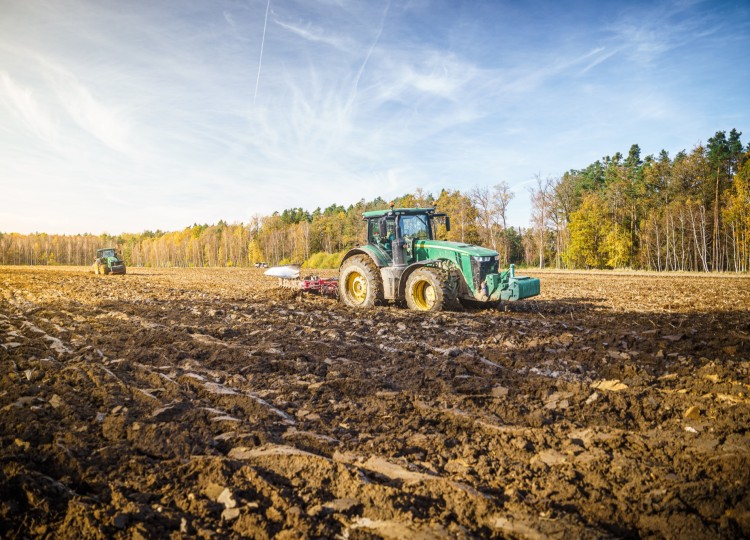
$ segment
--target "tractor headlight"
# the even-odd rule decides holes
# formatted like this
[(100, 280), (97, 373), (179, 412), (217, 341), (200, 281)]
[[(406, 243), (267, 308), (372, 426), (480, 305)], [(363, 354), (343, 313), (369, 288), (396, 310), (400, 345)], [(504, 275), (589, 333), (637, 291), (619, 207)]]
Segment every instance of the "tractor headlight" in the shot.
[(476, 261), (481, 262), (489, 262), (495, 259), (495, 257), (489, 256), (481, 256), (477, 257), (473, 257)]

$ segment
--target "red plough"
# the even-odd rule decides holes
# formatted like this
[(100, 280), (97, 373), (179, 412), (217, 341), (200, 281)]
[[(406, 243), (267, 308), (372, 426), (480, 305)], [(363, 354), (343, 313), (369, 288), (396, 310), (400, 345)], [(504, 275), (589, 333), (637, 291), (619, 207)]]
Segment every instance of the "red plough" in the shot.
[(330, 296), (338, 296), (338, 278), (321, 278), (317, 275), (305, 276), (299, 280), (299, 289), (305, 292), (317, 292), (318, 294)]
[(278, 278), (280, 287), (296, 289), (306, 292), (314, 292), (322, 295), (338, 297), (338, 278), (322, 278), (316, 275), (309, 275), (304, 277), (300, 277), (300, 266), (296, 265), (284, 265), (286, 266), (272, 267), (265, 271), (264, 275)]

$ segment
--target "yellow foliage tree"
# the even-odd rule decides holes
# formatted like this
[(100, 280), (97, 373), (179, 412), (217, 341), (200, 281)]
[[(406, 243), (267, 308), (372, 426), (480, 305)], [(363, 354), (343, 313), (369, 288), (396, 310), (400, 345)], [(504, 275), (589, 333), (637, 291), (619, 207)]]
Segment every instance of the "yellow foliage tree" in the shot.
[(257, 240), (253, 239), (249, 244), (248, 249), (248, 261), (252, 266), (256, 263), (263, 262), (263, 259), (260, 247)]
[(451, 222), (451, 231), (446, 232), (444, 226), (439, 226), (437, 233), (439, 238), (447, 240), (475, 244), (480, 243), (480, 237), (476, 227), (477, 215), (476, 207), (472, 203), (470, 199), (459, 191), (443, 190), (436, 202), (436, 207), (439, 212), (445, 212), (450, 216)]
[(570, 235), (570, 242), (566, 257), (568, 265), (575, 268), (604, 268), (608, 262), (606, 244), (608, 234), (607, 225), (607, 214), (605, 204), (598, 195), (592, 194), (585, 197), (579, 209), (571, 214), (571, 220), (569, 225)]
[(607, 257), (606, 265), (613, 268), (622, 268), (630, 266), (630, 257), (632, 246), (632, 242), (630, 234), (624, 228), (616, 224), (607, 234), (604, 241), (604, 251)]
[(727, 205), (724, 215), (724, 219), (731, 232), (736, 271), (748, 271), (750, 267), (750, 150), (743, 157), (742, 162), (735, 176), (731, 190), (728, 196)]

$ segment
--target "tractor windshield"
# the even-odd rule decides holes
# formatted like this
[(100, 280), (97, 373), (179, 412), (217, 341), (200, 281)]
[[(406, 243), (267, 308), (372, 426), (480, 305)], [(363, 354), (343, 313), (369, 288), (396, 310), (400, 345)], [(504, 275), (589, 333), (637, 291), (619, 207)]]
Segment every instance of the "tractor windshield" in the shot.
[(102, 257), (115, 257), (115, 250), (113, 249), (107, 249), (103, 250), (99, 250), (99, 256)]
[(426, 239), (431, 239), (431, 233), (429, 223), (429, 219), (427, 215), (403, 215), (400, 219), (400, 224), (403, 238), (423, 240)]

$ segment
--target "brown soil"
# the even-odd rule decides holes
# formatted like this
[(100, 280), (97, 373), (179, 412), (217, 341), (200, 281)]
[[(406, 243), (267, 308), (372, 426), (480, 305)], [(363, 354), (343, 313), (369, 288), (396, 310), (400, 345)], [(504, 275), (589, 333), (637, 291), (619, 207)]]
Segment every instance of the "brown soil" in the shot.
[(334, 300), (280, 289), (259, 270), (192, 270), (130, 269), (126, 276), (95, 276), (83, 268), (0, 268), (0, 537), (153, 538), (325, 537), (329, 538), (618, 537), (738, 538), (750, 536), (750, 278), (722, 277), (543, 273), (541, 297), (488, 310), (426, 315), (391, 306), (361, 312), (343, 307)]

